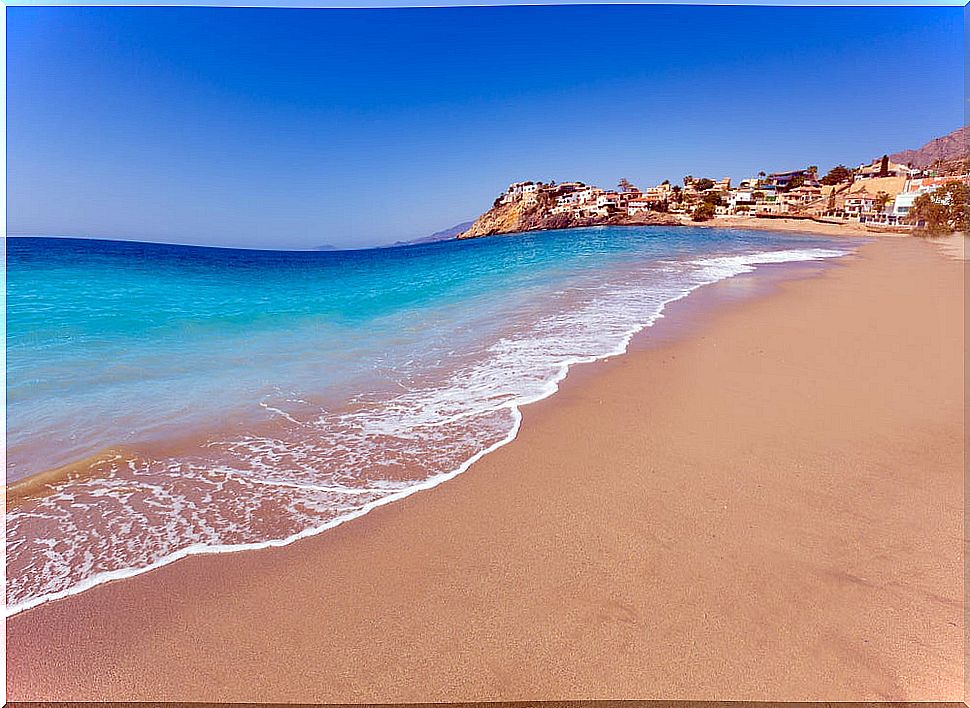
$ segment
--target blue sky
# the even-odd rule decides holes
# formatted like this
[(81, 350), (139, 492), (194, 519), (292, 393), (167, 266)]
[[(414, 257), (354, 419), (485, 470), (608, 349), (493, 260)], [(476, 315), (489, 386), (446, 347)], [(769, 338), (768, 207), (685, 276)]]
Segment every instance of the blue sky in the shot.
[(741, 178), (765, 170), (853, 163), (921, 144), (964, 123), (963, 7), (903, 8), (636, 6), (631, 5), (368, 9), (151, 8), (7, 8), (8, 232), (89, 236), (251, 247), (367, 246), (418, 237), (476, 216), (511, 180), (580, 180), (610, 186), (624, 176), (640, 186), (686, 175)]

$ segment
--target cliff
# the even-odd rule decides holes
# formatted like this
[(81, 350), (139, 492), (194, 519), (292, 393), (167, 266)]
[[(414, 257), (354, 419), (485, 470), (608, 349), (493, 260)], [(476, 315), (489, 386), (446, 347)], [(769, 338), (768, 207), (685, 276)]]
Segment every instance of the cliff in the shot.
[(621, 211), (608, 216), (582, 217), (560, 213), (550, 215), (549, 210), (556, 205), (555, 193), (540, 193), (530, 197), (497, 204), (477, 218), (468, 229), (456, 237), (460, 239), (528, 231), (560, 229), (600, 225), (671, 225), (680, 223), (673, 215), (659, 212), (652, 212), (631, 217)]

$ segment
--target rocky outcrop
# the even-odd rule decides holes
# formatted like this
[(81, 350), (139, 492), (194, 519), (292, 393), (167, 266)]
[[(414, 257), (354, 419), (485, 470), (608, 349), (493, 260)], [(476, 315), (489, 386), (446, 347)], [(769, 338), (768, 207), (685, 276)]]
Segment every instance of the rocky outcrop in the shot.
[(533, 196), (504, 203), (497, 202), (494, 206), (483, 214), (465, 231), (456, 237), (462, 239), (529, 231), (561, 229), (601, 225), (672, 225), (681, 223), (677, 218), (669, 214), (658, 212), (651, 212), (631, 217), (623, 212), (617, 212), (607, 216), (589, 217), (579, 217), (561, 213), (553, 214), (548, 213), (555, 204), (555, 193), (540, 193)]
[(542, 218), (542, 214), (551, 206), (543, 194), (534, 199), (523, 199), (497, 204), (477, 218), (467, 230), (457, 236), (461, 239), (515, 232), (528, 229), (527, 224), (534, 223)]

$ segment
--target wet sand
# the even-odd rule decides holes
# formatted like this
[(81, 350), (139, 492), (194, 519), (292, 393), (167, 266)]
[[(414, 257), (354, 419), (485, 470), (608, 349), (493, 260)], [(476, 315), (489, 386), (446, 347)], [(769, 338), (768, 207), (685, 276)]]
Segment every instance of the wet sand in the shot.
[(8, 621), (8, 699), (17, 700), (420, 701), (634, 698), (784, 700), (963, 700), (964, 263), (920, 239), (886, 237), (835, 264), (771, 268), (705, 288), (669, 308), (667, 317), (638, 339), (629, 355), (576, 369), (554, 397), (526, 408), (521, 436), (450, 482), (283, 549), (194, 558), (19, 614)]

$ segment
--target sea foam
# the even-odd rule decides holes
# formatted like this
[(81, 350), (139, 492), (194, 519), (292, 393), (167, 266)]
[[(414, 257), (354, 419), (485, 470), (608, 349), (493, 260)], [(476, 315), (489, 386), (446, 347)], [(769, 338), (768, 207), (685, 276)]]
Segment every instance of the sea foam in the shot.
[(188, 556), (281, 546), (323, 532), (381, 506), (434, 487), (466, 471), (478, 459), (515, 439), (521, 423), (521, 407), (552, 395), (573, 366), (625, 353), (632, 337), (662, 316), (666, 305), (705, 285), (754, 270), (758, 265), (827, 259), (847, 254), (847, 248), (802, 248), (680, 255), (606, 264), (570, 281), (569, 287), (537, 286), (529, 304), (502, 312), (503, 322), (486, 338), (427, 346), (421, 367), (400, 366), (392, 384), (357, 392), (335, 405), (319, 405), (277, 389), (259, 400), (271, 423), (241, 434), (213, 436), (200, 447), (170, 455), (138, 456), (117, 460), (107, 473), (58, 483), (47, 496), (23, 501), (7, 515), (7, 616), (48, 601), (72, 595), (102, 583), (143, 573)]

